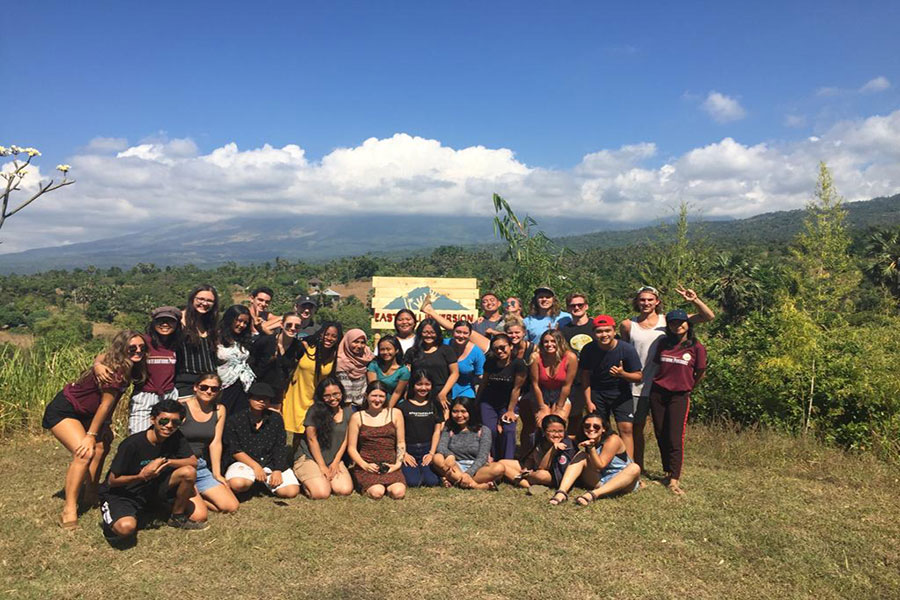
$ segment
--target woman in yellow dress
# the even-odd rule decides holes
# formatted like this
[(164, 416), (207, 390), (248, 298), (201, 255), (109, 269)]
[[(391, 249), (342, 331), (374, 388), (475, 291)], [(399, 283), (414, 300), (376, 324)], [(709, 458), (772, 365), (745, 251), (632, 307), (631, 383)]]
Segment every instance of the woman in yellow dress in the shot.
[(342, 329), (340, 323), (325, 323), (317, 333), (301, 341), (302, 347), (300, 358), (284, 397), (283, 406), (283, 415), (286, 431), (294, 433), (292, 444), (295, 452), (304, 432), (304, 420), (308, 409), (312, 406), (314, 391), (319, 382), (333, 373), (336, 368), (338, 345), (342, 336)]

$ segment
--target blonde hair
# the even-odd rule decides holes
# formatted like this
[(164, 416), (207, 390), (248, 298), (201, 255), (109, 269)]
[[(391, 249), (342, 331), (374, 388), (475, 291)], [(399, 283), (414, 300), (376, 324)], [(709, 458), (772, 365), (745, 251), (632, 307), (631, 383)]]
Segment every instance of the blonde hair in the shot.
[[(122, 330), (113, 337), (106, 351), (102, 354), (99, 362), (110, 369), (113, 373), (119, 377), (126, 386), (131, 383), (142, 384), (147, 380), (146, 358), (146, 350), (143, 358), (137, 364), (131, 361), (128, 347), (131, 340), (136, 337), (141, 339), (143, 343), (147, 345), (146, 339), (143, 334), (133, 330)], [(92, 368), (84, 371), (83, 376), (92, 373)]]
[(555, 341), (557, 348), (556, 353), (553, 355), (555, 360), (550, 363), (545, 363), (545, 367), (555, 368), (561, 363), (567, 352), (569, 352), (569, 347), (564, 336), (557, 330), (548, 330), (541, 334), (538, 344), (538, 350), (543, 356), (543, 340), (545, 336), (550, 335)]

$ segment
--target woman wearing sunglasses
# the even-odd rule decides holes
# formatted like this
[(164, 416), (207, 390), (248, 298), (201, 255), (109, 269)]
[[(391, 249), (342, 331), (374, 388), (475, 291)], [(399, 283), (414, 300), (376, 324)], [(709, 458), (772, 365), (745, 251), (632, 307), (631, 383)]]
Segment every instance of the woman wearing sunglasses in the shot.
[(67, 384), (46, 407), (42, 422), (43, 428), (48, 429), (72, 455), (65, 479), (65, 502), (59, 525), (65, 529), (77, 529), (77, 501), (82, 485), (86, 483), (84, 502), (90, 505), (97, 503), (99, 479), (105, 459), (110, 449), (113, 437), (109, 422), (119, 398), (131, 383), (142, 384), (147, 378), (146, 357), (147, 346), (143, 336), (136, 331), (126, 330), (117, 334), (106, 351), (97, 359), (113, 373), (111, 383), (102, 383), (91, 368), (84, 371), (77, 381)]
[(250, 350), (250, 365), (256, 375), (256, 380), (269, 384), (275, 392), (275, 398), (271, 405), (280, 409), (285, 390), (296, 367), (302, 350), (301, 342), (296, 337), (302, 326), (302, 320), (298, 313), (292, 311), (283, 314), (281, 331), (271, 334), (260, 334), (254, 338)]
[(204, 513), (209, 509), (220, 512), (231, 513), (237, 510), (239, 503), (226, 481), (221, 471), (223, 448), (223, 435), (226, 417), (225, 407), (218, 402), (222, 386), (220, 377), (214, 373), (201, 374), (194, 386), (194, 395), (184, 401), (186, 412), (180, 431), (187, 441), (197, 459), (196, 474), (196, 489), (200, 498), (195, 498), (194, 504)]
[(624, 494), (637, 489), (641, 470), (627, 454), (625, 444), (621, 437), (611, 431), (602, 416), (596, 413), (592, 413), (584, 418), (582, 440), (578, 445), (579, 451), (566, 469), (558, 488), (550, 500), (550, 505), (558, 505), (568, 500), (568, 492), (578, 482), (588, 491), (576, 499), (578, 505), (585, 506), (602, 497), (617, 494)]

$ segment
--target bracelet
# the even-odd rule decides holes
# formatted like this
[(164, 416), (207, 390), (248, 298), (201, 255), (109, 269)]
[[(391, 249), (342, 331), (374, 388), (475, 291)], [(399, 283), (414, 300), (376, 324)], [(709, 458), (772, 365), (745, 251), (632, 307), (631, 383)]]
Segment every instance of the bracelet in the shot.
[(86, 435), (91, 436), (96, 438), (98, 434), (93, 432), (88, 431), (87, 433), (86, 431)]

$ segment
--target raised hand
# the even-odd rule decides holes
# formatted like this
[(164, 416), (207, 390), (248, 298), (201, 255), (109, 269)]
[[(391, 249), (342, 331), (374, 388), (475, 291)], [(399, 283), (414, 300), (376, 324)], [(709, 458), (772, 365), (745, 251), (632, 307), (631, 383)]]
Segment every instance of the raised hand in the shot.
[(698, 296), (694, 290), (690, 288), (685, 288), (680, 285), (674, 290), (686, 300), (690, 302), (694, 302), (698, 297)]

